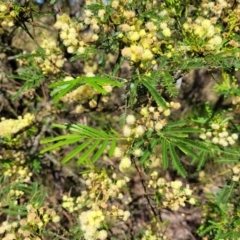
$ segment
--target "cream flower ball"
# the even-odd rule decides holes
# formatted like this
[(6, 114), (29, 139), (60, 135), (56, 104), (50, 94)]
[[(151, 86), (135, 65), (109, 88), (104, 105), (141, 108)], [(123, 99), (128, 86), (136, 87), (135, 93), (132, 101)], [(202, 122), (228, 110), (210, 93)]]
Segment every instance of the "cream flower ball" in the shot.
[(133, 125), (135, 123), (136, 119), (134, 115), (128, 115), (126, 118), (126, 123), (129, 125)]

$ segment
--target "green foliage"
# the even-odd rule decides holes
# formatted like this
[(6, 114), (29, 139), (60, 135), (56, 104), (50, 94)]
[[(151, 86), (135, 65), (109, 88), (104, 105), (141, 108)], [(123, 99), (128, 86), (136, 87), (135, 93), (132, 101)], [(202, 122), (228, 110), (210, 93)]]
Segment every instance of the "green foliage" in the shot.
[(79, 59), (86, 61), (90, 59), (91, 54), (94, 54), (98, 51), (94, 48), (90, 47), (89, 48), (88, 47), (84, 53), (75, 55), (71, 57), (70, 61), (73, 62)]
[[(188, 0), (144, 1), (86, 1), (86, 6), (73, 17), (68, 16), (64, 4), (58, 9), (57, 1), (51, 0), (50, 3), (58, 15), (55, 20), (49, 20), (52, 29), (44, 36), (34, 34), (36, 28), (43, 25), (39, 19), (54, 14), (51, 10), (39, 9), (27, 0), (19, 4), (13, 1), (0, 3), (0, 41), (1, 49), (4, 53), (14, 55), (16, 50), (23, 53), (5, 59), (16, 61), (16, 69), (6, 70), (6, 77), (15, 80), (17, 86), (9, 86), (9, 82), (2, 77), (1, 84), (6, 87), (6, 99), (0, 107), (4, 114), (9, 115), (5, 103), (16, 108), (17, 115), (31, 110), (36, 114), (43, 115), (41, 120), (36, 118), (35, 130), (31, 130), (31, 125), (23, 129), (21, 137), (4, 135), (0, 137), (0, 179), (0, 215), (7, 219), (11, 216), (20, 219), (28, 214), (27, 205), (32, 204), (39, 212), (47, 196), (43, 186), (38, 183), (39, 177), (44, 176), (45, 164), (49, 161), (54, 165), (61, 157), (61, 163), (67, 165), (71, 160), (76, 159), (77, 164), (84, 166), (85, 172), (77, 177), (91, 185), (91, 189), (81, 190), (81, 194), (74, 190), (79, 205), (67, 213), (67, 206), (63, 212), (70, 223), (64, 229), (54, 232), (47, 229), (36, 230), (30, 233), (56, 239), (87, 239), (85, 230), (91, 225), (90, 232), (107, 230), (113, 235), (111, 228), (116, 221), (117, 209), (122, 215), (118, 220), (122, 221), (125, 208), (132, 211), (135, 200), (124, 205), (124, 211), (120, 207), (127, 197), (116, 199), (118, 186), (113, 184), (133, 186), (126, 181), (135, 182), (135, 177), (139, 178), (144, 191), (137, 197), (145, 199), (148, 204), (147, 213), (151, 220), (147, 231), (142, 230), (142, 238), (165, 239), (165, 235), (160, 235), (161, 209), (156, 213), (154, 204), (162, 200), (156, 198), (156, 187), (147, 184), (147, 178), (164, 177), (167, 169), (171, 179), (176, 177), (174, 171), (195, 189), (199, 187), (193, 183), (198, 182), (203, 185), (198, 194), (199, 201), (204, 204), (199, 235), (208, 239), (240, 239), (240, 205), (238, 175), (240, 170), (233, 167), (239, 165), (239, 119), (240, 91), (235, 71), (240, 68), (239, 5), (238, 1), (192, 1)], [(176, 86), (175, 80), (186, 77), (188, 72), (205, 68), (215, 83), (213, 90), (220, 97), (224, 98), (231, 107), (227, 109), (216, 100), (216, 107), (206, 101), (192, 106), (188, 105), (188, 99), (177, 99), (179, 90)], [(208, 180), (215, 186), (225, 181), (225, 186), (218, 187), (215, 193), (207, 195), (201, 191), (209, 186), (197, 176), (199, 171), (205, 171), (211, 163), (215, 167), (214, 174), (219, 166), (228, 168), (218, 181)], [(37, 49), (30, 53), (25, 53), (21, 48), (13, 47), (14, 37), (18, 28), (22, 29), (36, 45)], [(77, 89), (87, 87), (94, 91), (92, 95), (82, 91), (81, 100), (67, 102), (63, 99)], [(115, 220), (109, 224), (103, 223), (93, 230), (95, 218), (85, 220), (92, 214), (97, 216), (103, 212), (108, 214), (103, 219)], [(107, 157), (120, 159), (114, 162), (111, 170), (99, 168), (98, 162)], [(37, 90), (32, 103), (22, 97), (20, 102), (13, 102), (28, 90)], [(38, 107), (39, 100), (50, 101), (51, 107)], [(93, 107), (90, 102), (96, 100), (96, 93), (100, 106)], [(73, 122), (86, 119), (91, 126)], [(182, 208), (186, 207), (184, 201), (176, 194), (175, 198), (181, 202)], [(104, 186), (97, 197), (94, 192), (100, 186)], [(82, 66), (75, 71), (71, 68), (75, 63)], [(18, 182), (20, 174), (29, 176)], [(62, 190), (70, 195), (71, 191), (63, 186)], [(128, 190), (134, 197), (134, 191), (125, 187), (127, 196)], [(160, 164), (154, 165), (154, 159), (162, 160)], [(10, 195), (15, 191), (21, 191), (20, 195)], [(48, 121), (57, 123), (48, 128)], [(58, 156), (57, 161), (51, 160), (52, 155)], [(1, 229), (0, 237), (8, 235)], [(60, 149), (66, 150), (66, 155), (62, 156)], [(130, 236), (123, 232), (123, 237), (127, 240)], [(12, 126), (12, 118), (5, 122)], [(108, 174), (114, 176), (113, 179), (105, 178)], [(80, 217), (82, 213), (86, 213), (82, 222)], [(87, 178), (95, 176), (93, 183)], [(99, 110), (104, 117), (100, 121)], [(154, 228), (156, 236), (150, 236)], [(180, 186), (175, 181), (175, 190)], [(105, 125), (111, 120), (111, 127)], [(61, 122), (71, 122), (67, 124), (57, 124)], [(39, 151), (39, 141), (43, 149)], [(157, 174), (153, 175), (152, 169), (156, 170)], [(169, 186), (173, 183), (169, 181), (165, 183)], [(231, 105), (232, 97), (236, 103)], [(5, 119), (1, 119), (0, 125), (4, 123)], [(104, 129), (98, 127), (100, 122)], [(116, 239), (114, 235), (107, 238)], [(46, 84), (50, 91), (44, 88)], [(22, 156), (16, 155), (21, 151)], [(221, 75), (214, 74), (221, 71)], [(88, 239), (99, 238), (95, 236)]]
[(76, 134), (64, 135), (52, 138), (47, 138), (42, 141), (42, 143), (47, 143), (58, 142), (46, 148), (41, 151), (42, 154), (46, 152), (57, 148), (66, 146), (70, 144), (74, 144), (75, 143), (80, 145), (74, 149), (70, 154), (63, 158), (62, 163), (65, 163), (69, 161), (78, 154), (82, 153), (82, 155), (78, 158), (77, 163), (85, 166), (90, 164), (91, 165), (95, 163), (105, 152), (107, 146), (110, 145), (108, 152), (108, 156), (112, 156), (118, 139), (119, 141), (121, 138), (115, 130), (111, 129), (111, 133), (107, 133), (102, 130), (98, 130), (82, 124), (66, 124), (68, 125), (53, 124), (53, 126), (62, 129), (66, 129)]
[[(4, 188), (4, 192), (0, 192), (0, 200), (3, 201), (3, 199), (8, 199), (9, 192), (15, 190), (21, 191), (25, 193), (29, 198), (30, 199), (28, 203), (29, 204), (36, 205), (40, 208), (42, 205), (46, 197), (46, 193), (43, 186), (38, 186), (40, 185), (36, 182), (35, 182), (30, 185), (28, 185), (21, 183), (13, 183)], [(2, 211), (6, 214), (18, 216), (19, 215), (24, 216), (28, 215), (27, 214), (26, 206), (20, 206), (15, 204), (15, 202), (10, 199), (6, 201), (4, 201), (5, 207), (6, 208)], [(2, 185), (3, 184), (8, 180), (7, 179), (3, 179)]]
[(25, 67), (27, 68), (22, 68), (18, 75), (12, 74), (7, 76), (10, 78), (16, 79), (17, 80), (21, 80), (25, 82), (15, 95), (12, 96), (12, 100), (16, 100), (18, 98), (27, 90), (35, 89), (35, 88), (39, 87), (39, 86), (41, 82), (44, 78), (44, 76), (41, 71), (38, 70), (34, 67)]
[(198, 141), (189, 139), (191, 133), (198, 133), (202, 131), (200, 129), (190, 128), (186, 128), (187, 122), (185, 121), (178, 121), (180, 122), (170, 123), (166, 125), (159, 135), (161, 136), (162, 151), (163, 169), (167, 169), (169, 165), (168, 160), (170, 155), (171, 161), (173, 166), (181, 176), (186, 177), (187, 173), (182, 164), (175, 149), (179, 149), (183, 153), (193, 158), (199, 157), (198, 156), (197, 152), (201, 150), (207, 152), (208, 150), (205, 144)]
[(222, 72), (223, 81), (221, 82), (217, 81), (217, 82), (213, 89), (215, 92), (223, 94), (225, 98), (229, 96), (238, 96), (240, 95), (240, 91), (237, 84), (237, 78), (236, 80), (235, 76), (231, 76), (225, 72)]
[(51, 0), (50, 3), (51, 5), (55, 4), (56, 0)]
[(93, 89), (97, 90), (97, 91), (102, 94), (106, 96), (107, 92), (103, 87), (103, 86), (108, 85), (120, 87), (123, 85), (119, 82), (108, 78), (98, 77), (80, 77), (82, 78), (71, 79), (73, 80), (55, 82), (55, 83), (49, 85), (49, 88), (54, 88), (50, 95), (54, 97), (53, 99), (54, 103), (58, 102), (61, 98), (72, 90), (77, 88), (78, 87), (86, 84), (90, 85)]
[(207, 205), (205, 210), (207, 211), (207, 216), (204, 223), (198, 230), (199, 235), (202, 236), (208, 235), (212, 239), (220, 240), (221, 239), (237, 239), (240, 237), (239, 230), (240, 222), (240, 218), (238, 214), (239, 212), (239, 193), (233, 190), (239, 187), (239, 183), (235, 183), (230, 181), (229, 183), (225, 184), (221, 190), (216, 194), (212, 196), (213, 199), (209, 201)]
[(140, 82), (147, 88), (151, 95), (158, 105), (159, 106), (163, 107), (165, 110), (167, 107), (165, 100), (162, 97), (151, 84), (152, 83), (147, 82), (149, 81), (144, 80)]

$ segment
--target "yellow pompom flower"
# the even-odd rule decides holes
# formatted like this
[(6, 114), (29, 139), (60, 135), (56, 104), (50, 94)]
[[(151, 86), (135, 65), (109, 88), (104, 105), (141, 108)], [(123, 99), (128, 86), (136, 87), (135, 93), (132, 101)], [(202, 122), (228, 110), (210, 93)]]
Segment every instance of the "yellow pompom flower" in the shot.
[(131, 161), (129, 157), (124, 157), (121, 161), (119, 165), (119, 170), (124, 173), (125, 172), (129, 169), (131, 165)]
[(163, 30), (162, 32), (165, 37), (170, 37), (171, 35), (171, 31), (168, 27), (164, 29)]

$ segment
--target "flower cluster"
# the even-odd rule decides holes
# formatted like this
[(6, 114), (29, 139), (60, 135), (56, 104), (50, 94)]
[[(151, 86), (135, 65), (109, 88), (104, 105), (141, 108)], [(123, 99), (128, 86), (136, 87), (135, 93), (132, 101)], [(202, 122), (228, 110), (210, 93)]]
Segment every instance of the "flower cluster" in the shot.
[[(118, 27), (122, 30), (118, 37), (126, 44), (130, 47), (124, 47), (121, 52), (123, 56), (129, 58), (131, 61), (136, 62), (142, 62), (142, 67), (144, 63), (144, 61), (149, 61), (154, 59), (154, 52), (156, 53), (158, 51), (159, 47), (159, 42), (157, 39), (157, 33), (158, 27), (152, 22), (148, 22), (144, 24), (142, 20), (135, 20), (137, 21), (132, 24), (134, 25), (123, 24)], [(153, 61), (153, 63), (157, 63), (155, 62)]]
[(0, 12), (1, 16), (0, 23), (0, 34), (3, 34), (5, 29), (6, 30), (14, 26), (14, 18), (16, 14), (14, 10), (13, 9), (13, 4), (10, 2), (1, 2), (0, 5)]
[(160, 131), (167, 123), (166, 117), (170, 116), (171, 112), (171, 108), (174, 109), (178, 109), (180, 108), (180, 104), (176, 102), (169, 102), (171, 103), (167, 103), (168, 109), (165, 109), (165, 110), (161, 107), (145, 107), (140, 110), (140, 114), (141, 116), (137, 121), (134, 115), (128, 115), (126, 118), (126, 125), (123, 126), (123, 136), (126, 137), (131, 137), (138, 138), (142, 136), (146, 131), (151, 130)]
[(93, 209), (86, 211), (82, 212), (79, 217), (81, 228), (83, 232), (85, 240), (92, 240), (96, 239), (105, 240), (107, 237), (107, 231), (101, 228), (104, 222), (105, 218), (103, 211), (97, 208), (95, 209), (93, 211)]
[(232, 104), (235, 105), (240, 105), (240, 96), (237, 96), (232, 99)]
[[(66, 103), (71, 103), (75, 102), (82, 103), (86, 100), (89, 99), (93, 99), (94, 96), (98, 94), (99, 94), (99, 92), (91, 87), (90, 85), (86, 84), (84, 84), (71, 92), (65, 95), (61, 98), (62, 101)], [(65, 77), (64, 81), (70, 81), (74, 79), (71, 77)]]
[[(165, 234), (163, 233), (164, 234), (159, 234), (159, 231), (157, 235), (156, 234), (154, 234), (154, 232), (150, 230), (146, 230), (144, 233), (144, 234), (141, 239), (142, 240), (166, 240), (167, 238)], [(157, 236), (160, 235), (162, 236)]]
[[(129, 139), (134, 138), (139, 138), (144, 135), (147, 131), (151, 130), (155, 130), (157, 132), (161, 131), (167, 123), (167, 118), (171, 113), (171, 109), (180, 109), (180, 104), (176, 102), (167, 103), (168, 108), (164, 110), (162, 107), (154, 108), (156, 107), (145, 107), (140, 110), (141, 117), (138, 120), (134, 115), (130, 114), (126, 116), (126, 123), (123, 127), (122, 134)], [(124, 152), (120, 147), (116, 147), (113, 155), (118, 158), (122, 157), (119, 166), (119, 170), (124, 173), (128, 173), (132, 166), (130, 156), (124, 154)], [(143, 153), (142, 148), (134, 148), (130, 153), (135, 157), (141, 157)]]
[(68, 212), (71, 213), (79, 209), (80, 208), (82, 207), (80, 205), (78, 209), (78, 206), (76, 206), (76, 201), (74, 201), (74, 198), (66, 195), (63, 195), (62, 199), (63, 203), (62, 201), (62, 207), (66, 209), (67, 209)]
[[(196, 19), (189, 17), (186, 22), (183, 26), (185, 32), (191, 35), (193, 39), (197, 37), (201, 41), (198, 41), (196, 47), (196, 41), (194, 40), (190, 47), (193, 51), (212, 51), (214, 50), (221, 51), (221, 47), (223, 43), (223, 39), (227, 39), (229, 40), (227, 44), (230, 47), (239, 47), (239, 43), (235, 39), (235, 34), (238, 34), (239, 28), (240, 19), (239, 15), (240, 11), (240, 6), (238, 2), (233, 10), (231, 5), (228, 1), (222, 0), (217, 0), (215, 1), (202, 1), (201, 6), (201, 16)], [(225, 25), (227, 27), (222, 27)], [(226, 12), (228, 13), (226, 16)]]
[[(45, 51), (45, 53), (43, 57), (35, 57), (35, 61), (38, 63), (40, 68), (44, 74), (55, 74), (60, 72), (63, 66), (66, 59), (64, 59), (63, 54), (61, 50), (57, 45), (56, 41), (54, 39), (46, 38), (47, 39), (43, 39), (42, 43), (40, 45)], [(36, 51), (31, 52), (34, 54), (35, 52)]]
[[(76, 107), (75, 108), (76, 113), (82, 113), (86, 110), (85, 109), (83, 105), (84, 103), (88, 102), (90, 108), (95, 108), (97, 105), (97, 95), (101, 93), (100, 92), (89, 85), (84, 83), (85, 84), (81, 86), (70, 92), (62, 97), (61, 100), (66, 103), (70, 104), (71, 103), (77, 103)], [(110, 85), (106, 85), (102, 88), (109, 94), (112, 90), (112, 86)], [(101, 97), (100, 102), (103, 104), (108, 101), (108, 96), (106, 95)], [(69, 76), (65, 77), (64, 81), (69, 81), (73, 80), (73, 78)], [(93, 72), (92, 74), (87, 74), (87, 77), (92, 77), (94, 76)]]
[(149, 180), (148, 184), (148, 188), (153, 188), (156, 193), (157, 194), (161, 196), (161, 201), (162, 207), (167, 208), (169, 208), (173, 210), (177, 210), (181, 206), (185, 206), (185, 202), (189, 202), (191, 204), (195, 204), (195, 200), (192, 196), (192, 191), (189, 187), (188, 184), (184, 189), (182, 182), (178, 180), (174, 181), (168, 182), (163, 178), (158, 178), (158, 174), (155, 170), (151, 175), (151, 180)]
[[(98, 40), (99, 36), (102, 32), (106, 34), (110, 34), (117, 30), (118, 36), (116, 40), (121, 47), (121, 54), (132, 62), (137, 64), (140, 63), (140, 67), (144, 69), (148, 68), (156, 64), (155, 56), (164, 54), (161, 47), (161, 40), (163, 42), (171, 37), (172, 31), (171, 29), (175, 21), (174, 18), (170, 18), (167, 10), (158, 11), (158, 18), (152, 18), (141, 19), (137, 17), (135, 11), (127, 6), (133, 1), (119, 0), (115, 0), (108, 4), (111, 9), (111, 15), (107, 15), (107, 10), (103, 4), (97, 11), (87, 7), (97, 1), (86, 1), (87, 8), (84, 12), (84, 17), (80, 21), (80, 29), (83, 29), (87, 27), (92, 30), (87, 32), (84, 42), (92, 42)], [(151, 4), (146, 4), (146, 10), (151, 9), (154, 5), (157, 6), (157, 1), (152, 1)], [(77, 53), (83, 53), (75, 47), (74, 50)], [(161, 23), (159, 27), (158, 21), (161, 17)]]
[(0, 163), (2, 159), (3, 160), (8, 159), (12, 160), (12, 162), (8, 164), (4, 164), (3, 168), (3, 172), (4, 176), (8, 176), (11, 180), (11, 182), (29, 182), (32, 175), (32, 173), (30, 169), (26, 164), (26, 159), (23, 152), (10, 150), (5, 150), (1, 156), (0, 154)]
[(0, 127), (1, 131), (0, 132), (0, 136), (8, 136), (18, 132), (22, 129), (30, 125), (35, 119), (34, 115), (28, 113), (23, 116), (25, 117), (19, 116), (17, 120), (13, 119), (9, 119), (1, 118)]
[(119, 25), (119, 32), (120, 32), (118, 36), (120, 40), (124, 43), (125, 47), (121, 51), (121, 55), (129, 59), (134, 63), (141, 63), (140, 65), (141, 69), (146, 67), (146, 63), (150, 62), (152, 65), (156, 65), (155, 57), (162, 54), (160, 44), (161, 46), (161, 40), (165, 38), (169, 38), (171, 35), (171, 31), (169, 27), (174, 22), (167, 21), (162, 21), (159, 27), (159, 24), (153, 20), (145, 22), (136, 18), (133, 13), (133, 19), (125, 23)]
[(212, 123), (211, 125), (211, 129), (209, 130), (203, 129), (204, 133), (202, 133), (198, 136), (202, 139), (205, 140), (205, 139), (209, 139), (215, 144), (217, 144), (224, 147), (235, 144), (235, 143), (238, 138), (238, 137), (237, 133), (234, 133), (230, 134), (226, 129), (226, 127), (217, 123)]
[(230, 7), (230, 5), (228, 5), (228, 2), (224, 0), (218, 0), (216, 1), (203, 1), (201, 5), (203, 9), (203, 15), (207, 15), (212, 17), (211, 21), (217, 21), (220, 17), (222, 13), (225, 8)]
[(238, 165), (240, 164), (236, 165), (232, 168), (233, 176), (232, 175), (232, 180), (236, 182), (239, 182), (240, 176), (240, 165)]
[(84, 27), (82, 23), (73, 22), (71, 18), (66, 14), (65, 13), (59, 16), (58, 15), (57, 21), (54, 26), (56, 29), (60, 31), (60, 37), (63, 42), (63, 43), (67, 48), (68, 53), (72, 54), (74, 53), (78, 54), (82, 54), (85, 53), (86, 48), (89, 43), (94, 42), (98, 39), (98, 35), (90, 31), (90, 32), (80, 34), (80, 31), (84, 31)]
[(124, 220), (122, 221), (126, 221), (129, 217), (131, 212), (127, 211), (124, 211), (113, 205), (109, 211), (106, 211), (101, 205), (101, 208), (95, 205), (91, 210), (84, 211), (80, 214), (79, 219), (80, 220), (81, 228), (84, 234), (85, 239), (87, 240), (91, 240), (98, 239), (103, 240), (107, 238), (107, 231), (103, 229), (103, 224), (106, 222), (110, 222), (115, 220), (113, 219), (120, 218)]
[[(120, 179), (114, 173), (111, 179), (105, 171), (98, 172), (96, 171), (92, 171), (83, 175), (87, 187), (86, 191), (82, 191), (81, 196), (75, 198), (64, 195), (63, 198), (63, 202), (62, 206), (70, 212), (77, 211), (81, 209), (81, 213), (79, 217), (81, 228), (84, 234), (85, 240), (100, 239), (107, 239), (107, 233), (103, 228), (103, 223), (112, 221), (117, 218), (126, 221), (130, 215), (129, 211), (125, 211), (121, 209), (119, 205), (115, 205), (116, 203), (113, 204), (112, 201), (114, 199), (127, 204), (129, 201), (126, 194), (123, 196), (123, 190), (129, 180), (128, 178)], [(88, 210), (82, 211), (85, 206)]]
[(26, 221), (23, 220), (22, 222), (22, 226), (26, 226), (28, 224), (31, 226), (36, 226), (40, 229), (44, 226), (49, 222), (51, 221), (54, 222), (58, 222), (60, 221), (60, 217), (58, 216), (54, 210), (47, 207), (42, 207), (38, 208), (33, 206), (33, 205), (30, 204), (26, 206), (28, 213)]
[[(123, 196), (122, 191), (126, 184), (129, 179), (127, 178), (121, 179), (117, 179), (117, 176), (113, 175), (114, 179), (112, 179), (108, 176), (106, 172), (101, 172), (99, 173), (95, 172), (91, 172), (88, 174), (84, 174), (84, 176), (83, 176), (86, 180), (86, 184), (87, 186), (90, 199), (94, 199), (98, 196), (98, 200), (103, 208), (107, 208), (108, 204), (107, 201), (111, 198), (116, 198), (120, 200), (123, 200)], [(89, 203), (88, 207), (91, 207), (92, 203)], [(99, 196), (103, 195), (100, 199)]]
[(228, 26), (228, 31), (224, 33), (224, 37), (230, 37), (231, 41), (230, 39), (229, 45), (230, 45), (234, 47), (239, 47), (239, 42), (235, 40), (234, 35), (239, 33), (240, 27), (239, 29), (240, 17), (240, 4), (238, 3), (234, 9), (230, 10), (228, 16), (226, 16), (223, 20)]
[(120, 163), (119, 166), (119, 170), (123, 173), (125, 173), (129, 171), (132, 163), (131, 164), (131, 159), (127, 156), (126, 156), (122, 158)]
[(222, 43), (221, 30), (219, 27), (214, 26), (210, 20), (209, 19), (205, 19), (202, 17), (198, 17), (193, 23), (191, 18), (188, 23), (187, 21), (183, 26), (184, 30), (188, 33), (192, 34), (193, 36), (198, 38), (202, 40), (198, 42), (200, 43), (201, 42), (202, 44), (201, 48), (205, 48), (207, 50), (216, 50), (221, 44)]
[(44, 228), (50, 221), (55, 222), (59, 222), (60, 218), (56, 213), (55, 211), (49, 208), (45, 207), (37, 208), (30, 204), (26, 206), (28, 213), (26, 217), (27, 218), (23, 218), (19, 221), (8, 222), (8, 221), (3, 222), (0, 226), (0, 237), (2, 233), (6, 236), (1, 239), (6, 240), (11, 240), (18, 239), (29, 240), (33, 239), (32, 236), (34, 236), (34, 239), (38, 240), (42, 239), (41, 238), (35, 235), (37, 231), (35, 230), (38, 229), (39, 231), (44, 229)]
[(166, 231), (166, 224), (165, 226), (164, 222), (150, 222), (152, 223), (148, 224), (144, 227), (145, 229), (145, 230), (140, 240), (166, 240), (171, 238), (168, 238), (168, 235)]
[(11, 189), (9, 193), (9, 197), (13, 199), (17, 199), (20, 198), (24, 195), (24, 192), (20, 190), (15, 190)]

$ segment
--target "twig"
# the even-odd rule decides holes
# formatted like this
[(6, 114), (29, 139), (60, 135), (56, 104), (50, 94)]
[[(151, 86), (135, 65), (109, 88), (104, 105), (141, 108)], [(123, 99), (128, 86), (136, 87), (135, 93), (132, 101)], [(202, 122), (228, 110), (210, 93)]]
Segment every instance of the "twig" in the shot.
[(141, 183), (143, 187), (145, 193), (144, 195), (151, 209), (151, 210), (156, 218), (159, 218), (160, 221), (163, 222), (161, 215), (156, 213), (156, 212), (150, 201), (149, 197), (147, 193), (147, 191), (143, 178), (142, 174), (137, 165), (135, 159), (133, 161), (136, 168), (139, 174), (141, 181)]
[(32, 147), (30, 151), (30, 154), (33, 155), (34, 155), (37, 150), (38, 150), (40, 139), (43, 133), (47, 131), (48, 125), (50, 121), (50, 117), (49, 116), (46, 120), (46, 122), (43, 126), (39, 134), (36, 136), (32, 145)]

